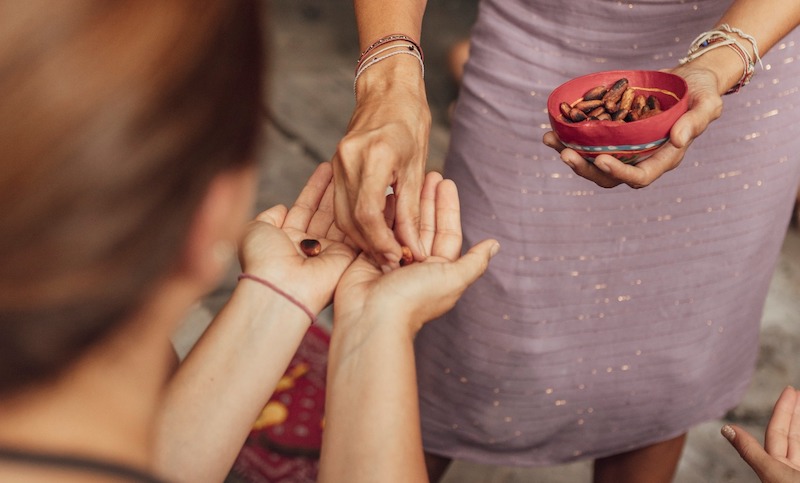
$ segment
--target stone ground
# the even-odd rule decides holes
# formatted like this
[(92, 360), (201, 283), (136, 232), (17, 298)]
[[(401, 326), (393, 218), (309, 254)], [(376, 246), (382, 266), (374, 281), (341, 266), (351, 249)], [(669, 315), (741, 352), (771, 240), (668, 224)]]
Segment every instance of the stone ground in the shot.
[[(265, 126), (268, 142), (261, 158), (263, 174), (257, 210), (279, 203), (291, 203), (318, 162), (329, 159), (346, 128), (353, 106), (352, 77), (358, 49), (351, 0), (267, 0), (270, 6), (271, 76), (268, 116)], [(784, 386), (800, 384), (800, 310), (800, 233), (790, 229), (774, 277), (764, 315), (761, 335), (762, 351), (756, 376), (742, 404), (724, 419), (742, 425), (761, 437), (773, 403)], [(447, 106), (455, 94), (444, 67), (446, 51), (451, 43), (467, 34), (476, 12), (476, 0), (430, 0), (428, 4), (422, 39), (426, 55), (426, 83), (434, 121), (430, 149), (430, 169), (439, 169), (448, 141)], [(724, 421), (711, 421), (691, 431), (676, 479), (679, 483), (757, 482), (756, 477), (718, 433)], [(521, 469), (456, 462), (444, 478), (444, 483), (520, 483), (524, 482), (567, 483), (590, 481), (590, 463), (584, 462), (551, 468)], [(201, 330), (229, 293), (235, 281), (233, 268), (231, 274), (215, 293), (208, 298), (188, 322), (186, 333), (195, 334)], [(185, 351), (191, 343), (191, 335), (176, 338), (179, 350)]]

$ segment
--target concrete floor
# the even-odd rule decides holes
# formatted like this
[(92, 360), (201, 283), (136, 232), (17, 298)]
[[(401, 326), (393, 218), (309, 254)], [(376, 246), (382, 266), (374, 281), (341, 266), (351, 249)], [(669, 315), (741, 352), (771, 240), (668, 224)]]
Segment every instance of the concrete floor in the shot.
[[(358, 50), (352, 8), (349, 0), (270, 0), (271, 79), (268, 121), (265, 126), (268, 142), (262, 156), (263, 178), (258, 210), (277, 203), (290, 203), (318, 162), (329, 159), (345, 129), (353, 106), (352, 86), (353, 70)], [(755, 379), (743, 403), (726, 417), (761, 437), (775, 399), (786, 384), (800, 384), (800, 308), (800, 234), (790, 229), (774, 277), (763, 318), (762, 353)], [(426, 81), (434, 120), (430, 150), (431, 168), (437, 168), (441, 162), (448, 142), (447, 105), (455, 94), (444, 69), (445, 52), (450, 43), (467, 34), (475, 14), (476, 0), (431, 0), (428, 5), (422, 40), (426, 54)], [(691, 430), (676, 481), (683, 483), (737, 482), (746, 483), (759, 481), (718, 432), (724, 421), (712, 421)], [(528, 482), (557, 483), (590, 482), (590, 462), (548, 468), (526, 469), (486, 466), (457, 461), (445, 476), (444, 483), (515, 483)], [(208, 321), (208, 314), (213, 313), (227, 297), (236, 281), (234, 269), (216, 293), (208, 298), (189, 321), (186, 332), (197, 334)], [(179, 349), (185, 351), (191, 343), (191, 335), (176, 338)]]

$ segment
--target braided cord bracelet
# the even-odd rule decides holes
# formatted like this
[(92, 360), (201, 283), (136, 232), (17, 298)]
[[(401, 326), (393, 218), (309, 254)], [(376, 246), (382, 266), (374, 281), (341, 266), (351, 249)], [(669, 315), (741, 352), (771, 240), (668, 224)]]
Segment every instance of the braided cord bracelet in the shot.
[(406, 41), (412, 44), (420, 54), (420, 55), (424, 62), (424, 55), (419, 43), (407, 35), (396, 33), (382, 37), (371, 44), (363, 51), (361, 52), (356, 64), (360, 64), (363, 60), (371, 51), (380, 46), (389, 42), (397, 41), (399, 40)]
[(692, 43), (686, 57), (679, 60), (680, 65), (688, 63), (706, 53), (720, 47), (727, 47), (733, 49), (743, 62), (743, 71), (742, 75), (735, 85), (726, 91), (724, 95), (735, 93), (750, 82), (755, 73), (755, 62), (747, 49), (731, 34), (734, 33), (751, 43), (756, 61), (763, 66), (755, 38), (743, 32), (739, 29), (731, 27), (727, 24), (721, 24), (718, 29), (705, 32), (699, 35)]
[(264, 285), (283, 297), (306, 313), (310, 317), (312, 325), (317, 323), (317, 317), (307, 306), (292, 296), (267, 280), (248, 273), (243, 273), (239, 275), (237, 280), (248, 279)]
[(424, 79), (424, 64), (420, 56), (416, 51), (406, 50), (396, 50), (398, 51), (391, 52), (382, 56), (378, 56), (373, 58), (362, 66), (356, 74), (353, 83), (354, 94), (356, 91), (356, 86), (358, 79), (365, 70), (381, 61), (397, 55), (410, 55), (416, 58), (420, 65), (422, 76)]
[[(360, 55), (357, 62), (353, 84), (354, 95), (356, 93), (357, 81), (362, 74), (370, 67), (382, 61), (397, 55), (410, 55), (414, 57), (418, 60), (420, 66), (422, 78), (424, 78), (425, 71), (424, 64), (424, 54), (419, 44), (410, 37), (403, 34), (391, 34), (377, 40), (368, 46)], [(385, 46), (385, 45), (394, 42), (404, 42), (398, 44)]]

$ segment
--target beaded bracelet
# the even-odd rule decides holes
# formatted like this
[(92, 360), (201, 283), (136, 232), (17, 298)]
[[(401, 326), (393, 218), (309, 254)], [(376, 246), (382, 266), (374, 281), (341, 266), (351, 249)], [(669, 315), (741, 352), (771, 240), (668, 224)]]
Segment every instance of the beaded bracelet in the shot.
[(411, 43), (419, 53), (424, 62), (424, 54), (419, 44), (410, 37), (403, 34), (396, 33), (388, 35), (377, 40), (368, 46), (365, 50), (361, 52), (357, 61), (359, 65), (369, 53), (376, 48), (386, 43), (401, 40)]
[[(354, 94), (356, 91), (356, 85), (359, 78), (368, 68), (384, 60), (397, 55), (410, 55), (416, 58), (420, 65), (422, 78), (424, 78), (425, 71), (424, 64), (420, 53), (413, 49), (409, 49), (405, 50), (397, 50), (387, 53), (384, 55), (377, 55), (360, 64), (354, 78), (353, 85)], [(392, 48), (387, 48), (386, 51), (394, 49)], [(404, 46), (397, 46), (397, 48), (401, 48)]]
[[(374, 52), (370, 52), (368, 56), (363, 57), (358, 63), (355, 71), (356, 75), (362, 70), (367, 63), (373, 61), (382, 54), (394, 50), (401, 49), (405, 49), (411, 51), (415, 51), (415, 45), (408, 43), (397, 43), (384, 47), (381, 49)], [(418, 58), (422, 59), (421, 54)]]
[(739, 29), (733, 28), (726, 24), (723, 24), (717, 29), (705, 32), (700, 35), (693, 41), (686, 57), (679, 60), (680, 65), (685, 64), (710, 51), (716, 48), (723, 47), (728, 47), (735, 51), (742, 61), (744, 66), (742, 75), (736, 85), (727, 90), (724, 94), (726, 95), (738, 92), (742, 87), (748, 84), (754, 75), (755, 71), (755, 63), (747, 49), (745, 49), (737, 39), (729, 34), (734, 33), (750, 42), (753, 48), (754, 55), (756, 59), (763, 67), (755, 38), (746, 34)]
[[(356, 63), (355, 76), (353, 84), (354, 95), (356, 91), (357, 80), (366, 69), (381, 61), (397, 55), (411, 55), (418, 59), (420, 66), (423, 79), (424, 77), (424, 54), (419, 44), (413, 39), (405, 34), (395, 33), (380, 38), (372, 43), (365, 49), (361, 53)], [(386, 44), (399, 41), (408, 42), (401, 44), (385, 47), (373, 53), (374, 50)]]
[(272, 283), (264, 279), (248, 273), (243, 273), (239, 275), (237, 280), (249, 279), (259, 283), (269, 288), (305, 312), (310, 317), (312, 325), (317, 323), (317, 317), (307, 306), (295, 298)]

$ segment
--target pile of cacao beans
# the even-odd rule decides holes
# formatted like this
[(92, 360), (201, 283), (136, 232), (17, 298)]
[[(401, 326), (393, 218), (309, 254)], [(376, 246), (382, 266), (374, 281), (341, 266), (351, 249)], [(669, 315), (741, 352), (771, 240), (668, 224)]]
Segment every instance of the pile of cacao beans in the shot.
[(602, 85), (594, 87), (585, 93), (581, 99), (572, 104), (563, 101), (558, 108), (566, 121), (575, 123), (590, 120), (608, 120), (620, 122), (632, 122), (654, 116), (662, 111), (660, 101), (653, 95), (645, 96), (641, 94), (637, 94), (634, 88), (629, 86), (629, 81), (625, 78), (621, 78), (608, 88)]

